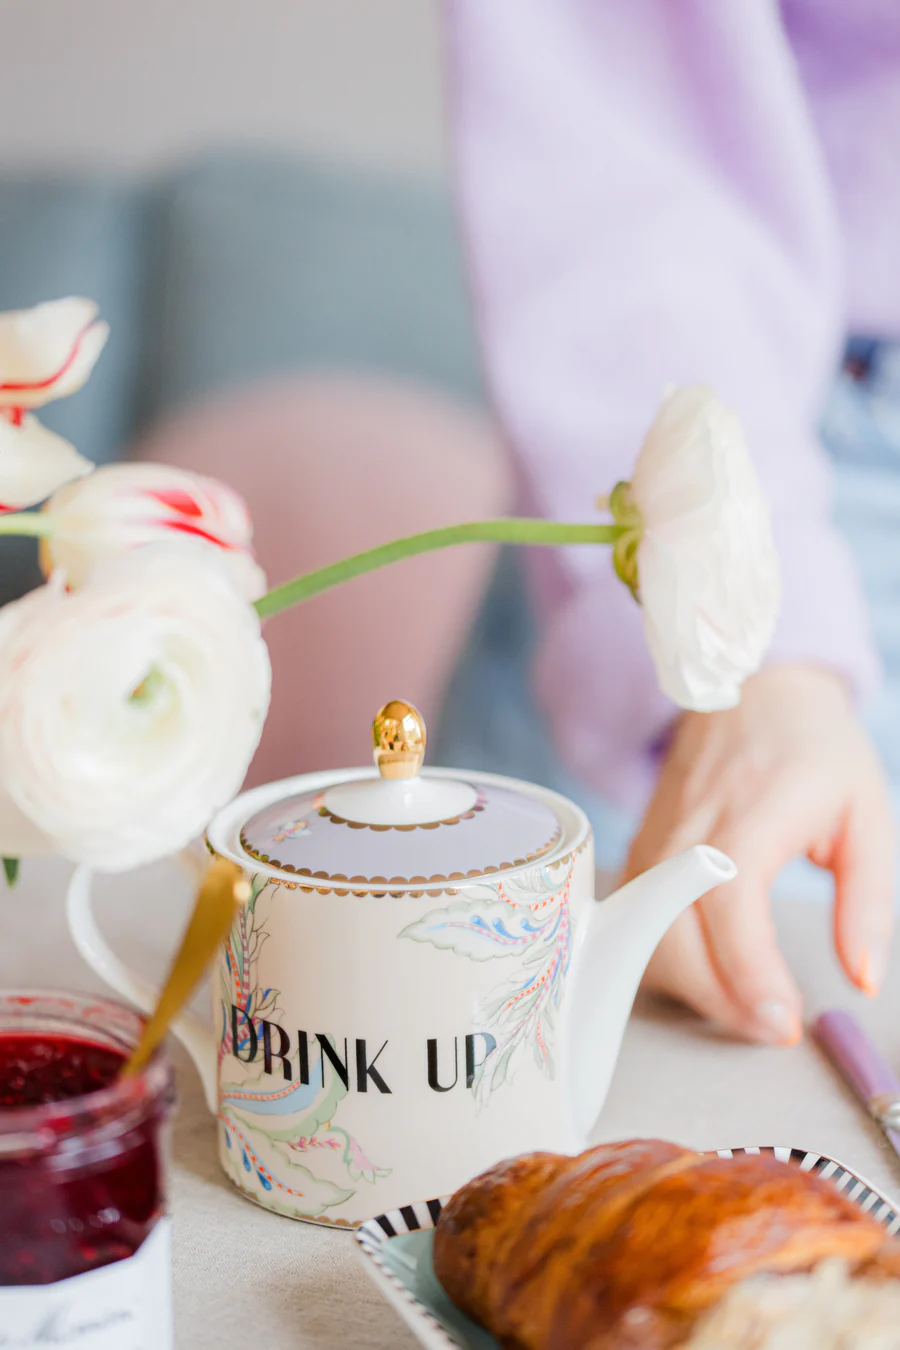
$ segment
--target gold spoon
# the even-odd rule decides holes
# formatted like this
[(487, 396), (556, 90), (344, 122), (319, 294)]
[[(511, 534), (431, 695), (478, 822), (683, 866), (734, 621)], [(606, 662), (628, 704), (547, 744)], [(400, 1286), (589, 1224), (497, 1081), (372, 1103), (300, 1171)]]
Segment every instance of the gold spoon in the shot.
[(121, 1070), (120, 1078), (129, 1078), (141, 1071), (164, 1038), (170, 1025), (188, 1000), (221, 943), (229, 933), (238, 906), (250, 900), (250, 882), (236, 864), (220, 858), (209, 868), (198, 894), (189, 924), (153, 1013), (146, 1023), (139, 1043)]

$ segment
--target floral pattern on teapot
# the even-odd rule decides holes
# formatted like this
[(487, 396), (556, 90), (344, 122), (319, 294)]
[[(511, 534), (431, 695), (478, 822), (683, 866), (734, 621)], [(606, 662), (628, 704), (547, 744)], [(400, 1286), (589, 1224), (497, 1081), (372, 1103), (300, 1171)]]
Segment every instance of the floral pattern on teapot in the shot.
[(494, 1043), (475, 1070), (471, 1088), (480, 1106), (486, 1106), (493, 1092), (512, 1078), (517, 1058), (530, 1047), (540, 1069), (552, 1079), (556, 1071), (554, 1049), (556, 1013), (559, 1007), (571, 956), (573, 929), (568, 902), (575, 861), (569, 861), (563, 885), (547, 866), (482, 886), (478, 895), (433, 910), (402, 930), (400, 936), (479, 962), (519, 956), (519, 969), (493, 988), (477, 1009), (475, 1022)]
[[(348, 1087), (334, 1067), (338, 1062), (334, 1045), (309, 1058), (307, 1073), (285, 1082), (265, 1070), (266, 1057), (277, 1059), (288, 1043), (271, 1044), (281, 1036), (280, 990), (263, 986), (259, 978), (259, 955), (268, 937), (265, 898), (269, 878), (259, 875), (253, 878), (251, 902), (238, 913), (225, 948), (220, 978), (222, 1011), (219, 1041), (220, 1087), (219, 1114), (226, 1166), (238, 1187), (283, 1215), (320, 1218), (354, 1198), (360, 1184), (374, 1185), (392, 1173), (371, 1160), (361, 1142), (339, 1122)], [(481, 1111), (496, 1091), (514, 1080), (516, 1065), (528, 1051), (549, 1080), (556, 1076), (555, 1022), (570, 961), (573, 925), (568, 905), (575, 859), (569, 856), (560, 867), (545, 867), (478, 885), (475, 890), (428, 911), (398, 932), (399, 939), (428, 945), (478, 963), (512, 959), (504, 978), (489, 988), (480, 1001), (473, 1021), (479, 1032), (466, 1038), (466, 1084)], [(445, 1070), (433, 1064), (436, 1091), (450, 1090), (436, 1079)]]
[[(348, 1089), (336, 1072), (325, 1073), (324, 1056), (306, 1084), (298, 1080), (270, 1089), (271, 1078), (263, 1071), (237, 1082), (222, 1078), (218, 1113), (233, 1181), (246, 1192), (249, 1185), (266, 1191), (265, 1206), (290, 1217), (321, 1217), (325, 1211), (352, 1199), (356, 1192), (315, 1174), (314, 1156), (339, 1156), (349, 1183), (374, 1183), (391, 1173), (371, 1162), (358, 1140), (333, 1120)], [(259, 1037), (255, 1025), (279, 1026), (280, 1019), (279, 990), (260, 987), (257, 974), (260, 951), (268, 936), (256, 905), (269, 879), (255, 876), (250, 903), (239, 911), (225, 946), (225, 960), (221, 975), (222, 1021), (218, 1052), (220, 1067), (229, 1056), (242, 1063), (255, 1060)], [(261, 1124), (259, 1117), (271, 1117), (271, 1124)], [(294, 1118), (279, 1129), (279, 1119)]]

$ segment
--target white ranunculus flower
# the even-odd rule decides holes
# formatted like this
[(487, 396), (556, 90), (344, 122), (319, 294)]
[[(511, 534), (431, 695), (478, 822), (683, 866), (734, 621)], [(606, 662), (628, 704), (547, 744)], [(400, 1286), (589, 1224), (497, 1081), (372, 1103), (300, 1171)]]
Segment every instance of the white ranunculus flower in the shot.
[(200, 833), (214, 813), (238, 791), (260, 737), (269, 700), (271, 667), (257, 616), (220, 565), (219, 554), (188, 540), (141, 548), (98, 566), (80, 590), (69, 594), (58, 579), (0, 610), (0, 855), (15, 857), (51, 850), (105, 871), (125, 870), (173, 852)]
[(25, 310), (0, 313), (0, 512), (17, 511), (42, 501), (60, 485), (90, 473), (93, 465), (81, 456), (68, 441), (43, 427), (31, 410), (77, 391), (86, 381), (106, 341), (109, 325), (97, 320), (97, 304), (84, 298), (70, 297)]
[(256, 599), (266, 591), (266, 578), (252, 555), (252, 522), (245, 503), (233, 489), (213, 479), (165, 465), (144, 462), (116, 464), (98, 468), (88, 479), (63, 486), (53, 495), (46, 508), (53, 531), (41, 542), (41, 560), (46, 576), (58, 568), (63, 571), (68, 586), (79, 588), (97, 561), (107, 556), (177, 536), (194, 538), (218, 549), (220, 559), (248, 600)]
[(711, 389), (697, 385), (668, 392), (644, 442), (630, 484), (619, 484), (610, 501), (616, 520), (631, 527), (614, 550), (617, 570), (635, 591), (642, 605), (646, 635), (662, 690), (681, 708), (707, 712), (736, 706), (743, 682), (760, 667), (774, 632), (780, 600), (779, 570), (769, 513), (737, 416), (721, 404)]

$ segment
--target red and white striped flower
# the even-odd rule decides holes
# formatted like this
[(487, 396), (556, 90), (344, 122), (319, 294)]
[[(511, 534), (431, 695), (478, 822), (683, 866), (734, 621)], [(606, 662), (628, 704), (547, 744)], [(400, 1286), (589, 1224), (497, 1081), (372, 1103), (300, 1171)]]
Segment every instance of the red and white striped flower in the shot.
[(76, 392), (85, 383), (106, 341), (109, 325), (97, 320), (98, 305), (87, 299), (70, 297), (25, 310), (0, 313), (0, 512), (15, 511), (40, 502), (60, 485), (90, 473), (93, 467), (68, 441), (43, 427), (32, 412), (49, 402)]
[(0, 408), (0, 514), (15, 512), (42, 501), (62, 484), (91, 473), (94, 464), (81, 456), (67, 440), (43, 427), (36, 417), (27, 414), (20, 423), (10, 422), (4, 410)]
[(243, 499), (231, 488), (215, 480), (180, 469), (153, 463), (125, 463), (100, 467), (87, 479), (67, 484), (55, 492), (48, 503), (49, 532), (41, 542), (41, 564), (47, 576), (59, 568), (71, 590), (79, 588), (97, 562), (109, 556), (176, 536), (193, 538), (215, 548), (236, 585), (248, 599), (255, 599), (266, 591), (266, 579), (252, 552), (252, 521)]
[(77, 296), (39, 304), (31, 309), (0, 313), (0, 406), (8, 416), (37, 408), (75, 392), (86, 382), (107, 340), (108, 324), (97, 320), (98, 306), (92, 301)]

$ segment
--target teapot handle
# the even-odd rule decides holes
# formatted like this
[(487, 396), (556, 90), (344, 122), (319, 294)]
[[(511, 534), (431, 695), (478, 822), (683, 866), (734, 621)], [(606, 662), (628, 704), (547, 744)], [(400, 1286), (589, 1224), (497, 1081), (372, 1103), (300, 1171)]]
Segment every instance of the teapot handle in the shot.
[[(67, 892), (66, 909), (68, 927), (78, 952), (93, 971), (114, 991), (134, 1004), (142, 1011), (149, 1014), (156, 1005), (159, 990), (124, 963), (112, 950), (99, 930), (92, 908), (93, 870), (80, 864), (74, 869)], [(200, 1075), (208, 1108), (215, 1117), (218, 1109), (217, 1058), (214, 1034), (195, 1013), (185, 1012), (172, 1023), (172, 1031), (190, 1055)], [(192, 880), (199, 882), (202, 865), (197, 855), (186, 850), (177, 856), (178, 862), (191, 873)]]

